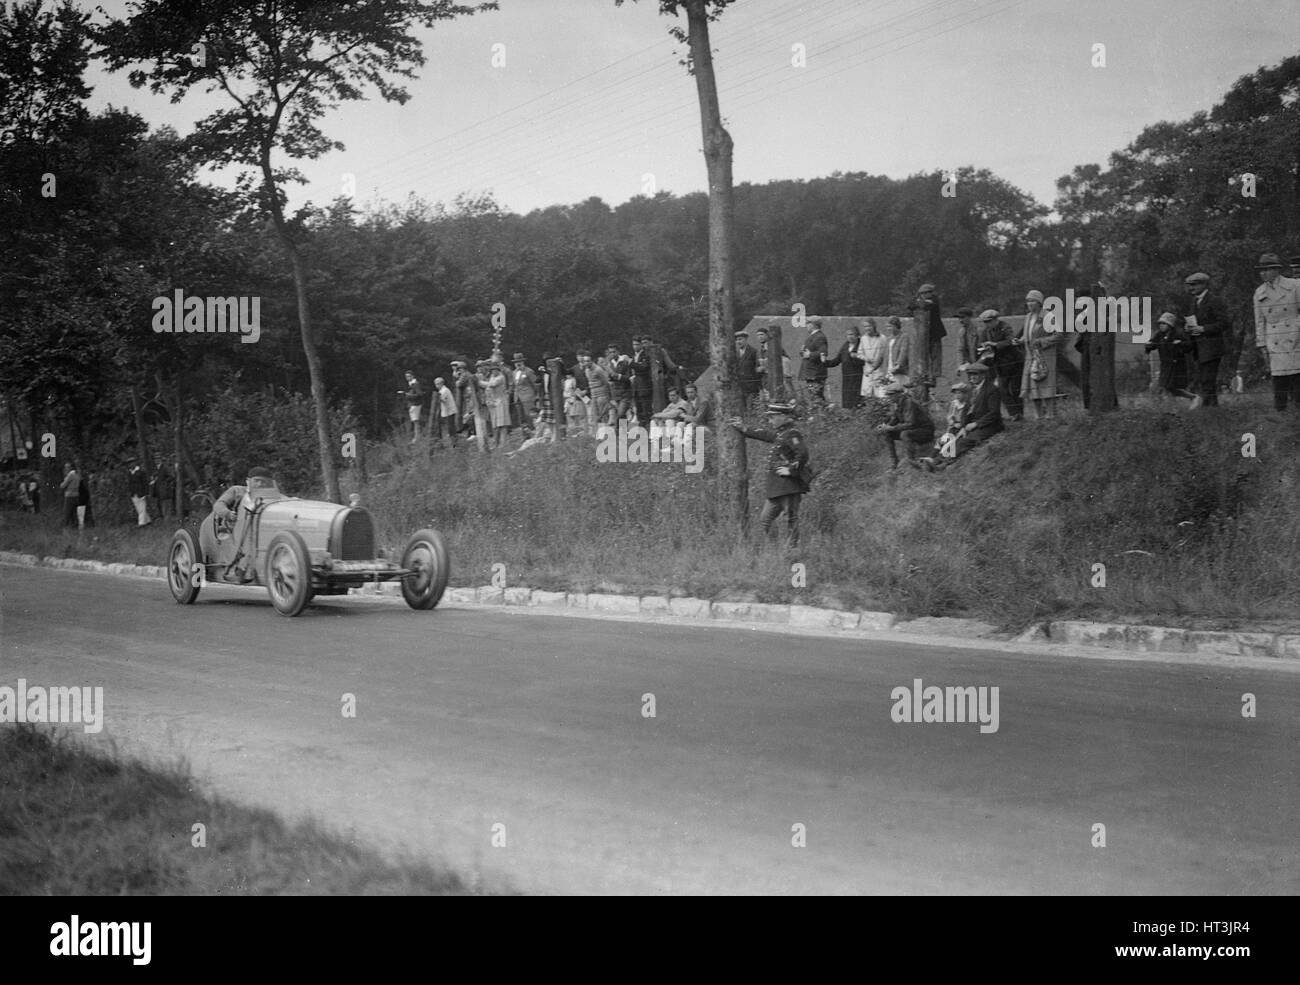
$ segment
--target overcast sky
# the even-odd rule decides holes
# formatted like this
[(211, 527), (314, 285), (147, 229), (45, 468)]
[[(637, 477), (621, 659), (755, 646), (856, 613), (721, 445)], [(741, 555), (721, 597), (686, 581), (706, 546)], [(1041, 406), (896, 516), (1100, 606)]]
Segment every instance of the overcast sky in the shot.
[[(844, 170), (903, 177), (911, 173), (971, 165), (987, 168), (1050, 205), (1057, 179), (1077, 164), (1103, 161), (1152, 122), (1183, 119), (1214, 104), (1237, 77), (1296, 53), (1300, 22), (1294, 0), (805, 0), (739, 0), (712, 26), (721, 105), (735, 144), (735, 180), (808, 179)], [(451, 21), (423, 34), (427, 61), (405, 107), (374, 100), (348, 104), (328, 116), (322, 126), (347, 149), (300, 165), (312, 182), (292, 197), (325, 203), (340, 193), (344, 174), (355, 175), (358, 202), (401, 201), (412, 193), (430, 201), (449, 201), (459, 193), (490, 191), (501, 204), (519, 212), (598, 196), (614, 206), (653, 187), (679, 194), (706, 188), (695, 85), (677, 61), (684, 53), (666, 31), (674, 19), (658, 15), (656, 0), (500, 0), (500, 10)], [(150, 121), (186, 132), (219, 98), (191, 96), (176, 106), (92, 65), (93, 106), (127, 106)], [(1105, 44), (1105, 68), (1092, 67), (1095, 44)], [(114, 15), (126, 10), (125, 0), (102, 3)], [(806, 54), (806, 66), (793, 66), (798, 44)]]

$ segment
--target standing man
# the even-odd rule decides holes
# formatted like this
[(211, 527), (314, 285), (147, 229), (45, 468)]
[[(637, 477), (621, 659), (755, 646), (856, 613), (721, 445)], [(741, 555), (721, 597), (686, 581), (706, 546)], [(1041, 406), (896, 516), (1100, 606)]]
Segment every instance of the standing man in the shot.
[(811, 408), (816, 409), (824, 404), (825, 382), (828, 374), (827, 365), (828, 343), (821, 327), (823, 319), (819, 316), (813, 316), (807, 320), (809, 333), (801, 351), (802, 360), (799, 377), (804, 383), (809, 402)]
[(935, 429), (933, 421), (925, 407), (907, 391), (912, 387), (899, 383), (891, 383), (885, 387), (884, 393), (889, 409), (886, 421), (876, 426), (875, 430), (881, 434), (889, 452), (892, 463), (891, 471), (896, 471), (901, 467), (896, 445), (899, 440), (903, 439), (905, 455), (909, 463), (915, 465), (920, 450), (929, 448), (933, 443)]
[(923, 402), (928, 402), (930, 389), (942, 374), (942, 341), (947, 333), (942, 321), (939, 302), (934, 284), (926, 283), (919, 288), (911, 307), (916, 344), (912, 355), (912, 372), (919, 389), (917, 395)]
[(650, 356), (641, 337), (633, 337), (632, 342), (631, 371), (631, 395), (635, 407), (637, 422), (643, 427), (648, 427), (653, 412)]
[(958, 361), (960, 365), (977, 361), (979, 348), (979, 328), (974, 319), (974, 311), (968, 307), (960, 307), (956, 313), (960, 325), (958, 337)]
[(643, 335), (642, 342), (648, 357), (650, 372), (652, 407), (655, 412), (663, 410), (667, 403), (667, 388), (676, 384), (680, 373), (679, 368), (663, 346), (655, 343), (649, 335)]
[(590, 408), (590, 415), (593, 431), (598, 425), (608, 423), (611, 393), (609, 375), (601, 365), (594, 361), (587, 350), (583, 350), (578, 353), (579, 364), (585, 376), (587, 384), (586, 389), (591, 401)]
[(513, 368), (511, 377), (512, 401), (512, 412), (516, 422), (526, 435), (532, 430), (532, 422), (537, 400), (537, 378), (533, 370), (527, 367), (523, 352), (516, 352), (513, 356)]
[(408, 405), (408, 414), (412, 428), (412, 434), (411, 443), (418, 441), (419, 427), (422, 411), (422, 405), (424, 396), (422, 388), (413, 373), (408, 370), (405, 374), (407, 388), (403, 392)]
[(886, 346), (886, 382), (894, 382), (907, 383), (910, 366), (909, 352), (910, 348), (909, 340), (901, 335), (901, 321), (898, 316), (890, 316), (888, 320), (888, 336)]
[(1227, 308), (1222, 300), (1208, 291), (1209, 275), (1198, 271), (1185, 278), (1185, 285), (1189, 300), (1184, 312), (1184, 329), (1193, 346), (1193, 356), (1196, 373), (1192, 388), (1198, 396), (1191, 405), (1217, 406), (1220, 364), (1231, 336), (1231, 323)]
[(77, 515), (79, 527), (94, 527), (93, 507), (89, 482), (89, 473), (83, 469), (78, 469), (80, 476), (78, 488), (78, 498)]
[(757, 360), (756, 367), (759, 377), (759, 400), (770, 398), (769, 376), (768, 372), (769, 344), (771, 333), (768, 328), (760, 328), (756, 330), (757, 351)]
[(766, 539), (774, 521), (784, 512), (787, 517), (790, 547), (798, 547), (798, 516), (801, 497), (808, 490), (808, 477), (806, 471), (809, 455), (803, 436), (794, 426), (795, 409), (792, 403), (769, 403), (767, 407), (768, 427), (763, 429), (747, 429), (740, 418), (732, 417), (728, 423), (747, 437), (771, 443), (773, 447), (768, 455), (765, 494), (767, 501), (760, 517), (762, 531)]
[(979, 350), (986, 346), (992, 346), (992, 368), (997, 384), (1002, 390), (1002, 399), (1012, 420), (1019, 421), (1023, 419), (1023, 401), (1020, 394), (1023, 360), (1020, 347), (1015, 344), (1013, 329), (1001, 320), (999, 312), (994, 309), (987, 309), (980, 314), (981, 327), (977, 339), (977, 359), (970, 362), (979, 361)]
[(60, 489), (63, 495), (63, 527), (77, 527), (79, 523), (78, 509), (81, 479), (74, 463), (70, 461), (66, 466), (65, 475), (60, 485)]
[(742, 330), (734, 333), (737, 355), (737, 378), (744, 405), (747, 412), (758, 398), (761, 387), (761, 380), (758, 367), (759, 352), (748, 343), (748, 333)]
[(1282, 277), (1283, 265), (1276, 254), (1263, 254), (1256, 267), (1263, 282), (1254, 293), (1254, 343), (1267, 363), (1271, 372), (1275, 410), (1287, 409), (1288, 399), (1300, 410), (1300, 280)]
[(630, 358), (620, 353), (616, 345), (610, 344), (607, 349), (607, 358), (610, 387), (611, 411), (614, 423), (626, 418), (632, 406), (632, 370)]
[(148, 499), (149, 483), (144, 471), (135, 458), (129, 458), (128, 487), (128, 492), (137, 515), (137, 526), (143, 527), (149, 525), (151, 521), (148, 514)]
[(842, 382), (841, 403), (842, 409), (851, 410), (860, 407), (864, 360), (859, 353), (862, 332), (855, 324), (846, 329), (846, 338), (833, 358), (826, 361), (825, 366), (829, 368), (842, 366)]
[(434, 405), (431, 409), (431, 424), (433, 415), (437, 414), (437, 435), (440, 444), (444, 435), (449, 437), (452, 448), (456, 448), (457, 434), (457, 405), (455, 397), (443, 378), (439, 377), (434, 380)]

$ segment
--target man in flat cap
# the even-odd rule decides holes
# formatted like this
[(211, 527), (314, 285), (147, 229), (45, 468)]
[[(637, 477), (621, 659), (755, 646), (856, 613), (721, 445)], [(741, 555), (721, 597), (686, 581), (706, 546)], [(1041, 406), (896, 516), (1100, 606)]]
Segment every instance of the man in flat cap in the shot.
[(932, 459), (922, 459), (920, 464), (930, 470), (945, 466), (1000, 432), (1004, 429), (1001, 408), (1001, 390), (993, 381), (988, 366), (978, 361), (968, 366), (967, 371), (973, 384), (964, 421), (957, 431), (952, 447), (953, 453), (951, 458), (943, 457), (936, 461)]
[(1012, 420), (1019, 421), (1023, 418), (1023, 401), (1020, 395), (1020, 390), (1023, 367), (1022, 349), (1015, 344), (1015, 333), (1007, 323), (1001, 320), (999, 312), (995, 309), (987, 309), (980, 313), (980, 328), (977, 337), (977, 358), (968, 362), (989, 362), (987, 346), (992, 348), (991, 366), (994, 377), (1002, 392), (1002, 399)]
[(774, 402), (767, 405), (767, 428), (755, 429), (746, 428), (740, 418), (734, 417), (727, 423), (747, 437), (771, 443), (772, 447), (768, 457), (765, 493), (767, 500), (760, 517), (761, 528), (766, 539), (774, 521), (784, 512), (787, 517), (790, 548), (798, 546), (798, 516), (801, 496), (808, 491), (810, 479), (809, 454), (802, 434), (794, 427), (795, 406), (788, 402)]
[(1220, 298), (1209, 292), (1210, 275), (1197, 271), (1184, 279), (1188, 300), (1183, 313), (1184, 320), (1183, 329), (1192, 346), (1192, 357), (1195, 375), (1190, 388), (1197, 394), (1192, 406), (1217, 406), (1220, 366), (1232, 337), (1230, 317), (1226, 306)]
[(942, 373), (942, 340), (947, 334), (940, 312), (940, 304), (934, 284), (926, 283), (921, 285), (911, 306), (915, 342), (911, 354), (912, 379), (918, 386), (917, 397), (923, 401), (928, 401), (930, 388)]
[(758, 396), (761, 388), (761, 381), (758, 367), (759, 353), (749, 342), (748, 333), (742, 330), (734, 333), (737, 354), (736, 369), (740, 392), (747, 412)]
[(1282, 276), (1284, 268), (1277, 254), (1264, 254), (1256, 265), (1262, 282), (1254, 293), (1254, 343), (1268, 364), (1272, 378), (1275, 410), (1286, 410), (1288, 400), (1300, 410), (1300, 281)]
[(899, 440), (903, 440), (905, 456), (909, 463), (914, 465), (921, 452), (933, 442), (935, 427), (927, 409), (910, 393), (911, 386), (895, 382), (887, 385), (884, 390), (888, 411), (886, 420), (874, 429), (882, 435), (892, 462), (891, 471), (896, 471), (901, 467), (896, 445)]
[(808, 334), (801, 351), (802, 361), (798, 378), (804, 383), (811, 407), (818, 408), (824, 403), (825, 385), (828, 373), (826, 364), (828, 355), (828, 341), (822, 329), (822, 320), (820, 316), (813, 316), (807, 319)]

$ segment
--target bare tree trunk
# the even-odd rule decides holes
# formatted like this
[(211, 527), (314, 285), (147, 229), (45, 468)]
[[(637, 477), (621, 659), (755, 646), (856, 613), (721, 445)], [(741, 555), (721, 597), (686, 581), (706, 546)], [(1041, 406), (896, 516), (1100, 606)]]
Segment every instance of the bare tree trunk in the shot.
[(133, 382), (130, 389), (134, 423), (136, 431), (138, 450), (143, 468), (146, 474), (150, 476), (154, 475), (154, 467), (145, 434), (143, 411), (138, 385)]
[[(1116, 339), (1110, 324), (1102, 324), (1102, 318), (1098, 317), (1100, 331), (1090, 337), (1092, 352), (1089, 363), (1089, 388), (1090, 392), (1089, 413), (1095, 415), (1117, 410), (1117, 396), (1115, 386), (1115, 365)], [(1100, 289), (1094, 289), (1094, 295), (1098, 300), (1098, 308), (1105, 292)]]
[(181, 466), (183, 447), (182, 382), (181, 374), (178, 370), (175, 389), (175, 401), (172, 410), (173, 436), (173, 467), (174, 501), (178, 521), (183, 521), (185, 515), (183, 485)]
[(339, 502), (341, 495), (334, 460), (334, 443), (330, 430), (329, 409), (319, 354), (316, 346), (306, 285), (305, 267), (301, 254), (293, 240), (286, 223), (270, 163), (270, 142), (263, 143), (262, 166), (265, 194), (275, 230), (282, 246), (289, 258), (295, 287), (302, 346), (309, 373), (311, 393), (315, 412), (321, 475), (326, 498), (332, 502)]
[[(733, 269), (732, 253), (734, 214), (732, 170), (733, 141), (722, 123), (709, 36), (706, 0), (686, 0), (690, 53), (700, 106), (704, 154), (707, 168), (709, 191), (709, 344), (711, 364), (720, 390), (720, 421), (742, 416), (744, 407), (738, 379), (736, 351), (732, 334), (734, 327)], [(724, 505), (723, 521), (745, 534), (748, 524), (749, 481), (744, 437), (732, 427), (718, 427), (717, 431), (719, 499)]]

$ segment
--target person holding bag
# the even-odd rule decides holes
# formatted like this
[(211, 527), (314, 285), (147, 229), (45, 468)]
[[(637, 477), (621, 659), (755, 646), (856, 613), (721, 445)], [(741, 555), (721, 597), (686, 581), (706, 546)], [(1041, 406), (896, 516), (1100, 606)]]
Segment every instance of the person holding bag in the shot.
[(1059, 342), (1059, 334), (1048, 330), (1043, 321), (1043, 307), (1044, 295), (1039, 291), (1031, 289), (1026, 296), (1027, 315), (1016, 343), (1024, 348), (1025, 360), (1021, 378), (1020, 395), (1023, 400), (1032, 400), (1036, 419), (1053, 418), (1055, 414), (1057, 379), (1055, 348)]

